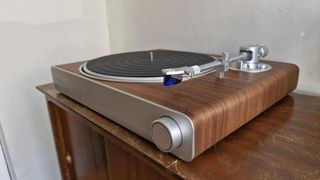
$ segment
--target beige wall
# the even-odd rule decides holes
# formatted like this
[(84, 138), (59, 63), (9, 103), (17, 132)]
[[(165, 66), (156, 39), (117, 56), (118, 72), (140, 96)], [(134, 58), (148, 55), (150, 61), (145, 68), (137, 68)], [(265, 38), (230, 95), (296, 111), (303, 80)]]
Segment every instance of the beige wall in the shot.
[(52, 65), (96, 57), (109, 53), (109, 42), (104, 0), (72, 0), (68, 1), (62, 0), (30, 0), (26, 1), (16, 0), (1, 0), (0, 11), (0, 60), (1, 64), (0, 79), (0, 118), (14, 169), (17, 179), (26, 180), (55, 180), (60, 179), (59, 171), (44, 97), (40, 92), (35, 89), (35, 85), (51, 82), (50, 66)]
[(266, 1), (246, 0), (233, 0), (229, 1), (215, 0), (106, 0), (93, 0), (31, 0), (27, 1), (15, 0), (1, 0), (0, 13), (0, 60), (2, 67), (0, 74), (0, 119), (17, 179), (59, 179), (60, 177), (50, 126), (43, 95), (35, 89), (36, 85), (52, 81), (49, 69), (51, 65), (92, 58), (109, 53), (109, 41), (113, 52), (160, 48), (187, 50), (209, 53), (218, 53), (223, 51), (230, 50), (235, 53), (239, 45), (251, 43), (263, 42), (271, 48), (269, 58), (280, 61), (296, 63), (300, 66), (301, 72), (298, 90), (314, 93), (320, 95), (320, 1), (316, 0), (301, 1), (295, 0), (270, 0)]
[(266, 0), (262, 1), (252, 0), (231, 0), (227, 1), (221, 0), (131, 0), (106, 0), (107, 4), (107, 13), (109, 22), (110, 42), (112, 52), (116, 52), (158, 48), (176, 49), (194, 51), (209, 53), (218, 53), (223, 51), (230, 50), (235, 53), (240, 45), (262, 42), (268, 45), (270, 49), (270, 53), (267, 58), (279, 61), (295, 63), (299, 65), (301, 71), (298, 90), (315, 94), (320, 95), (320, 0), (309, 0), (305, 1), (295, 0)]

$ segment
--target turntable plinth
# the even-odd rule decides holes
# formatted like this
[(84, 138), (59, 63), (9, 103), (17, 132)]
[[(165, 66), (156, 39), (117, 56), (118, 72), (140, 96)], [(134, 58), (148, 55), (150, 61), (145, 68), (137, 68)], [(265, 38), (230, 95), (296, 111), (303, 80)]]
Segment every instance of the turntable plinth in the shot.
[(267, 61), (272, 66), (272, 70), (261, 73), (249, 73), (234, 71), (227, 71), (223, 79), (217, 79), (214, 75), (210, 74), (188, 81), (172, 87), (166, 87), (158, 83), (126, 83), (95, 80), (82, 76), (78, 70), (83, 62), (62, 65), (53, 67), (52, 72), (55, 86), (59, 91), (127, 128), (145, 138), (151, 141), (150, 128), (153, 121), (164, 116), (170, 116), (179, 124), (183, 138), (180, 146), (172, 151), (171, 153), (186, 161), (190, 161), (210, 147), (240, 127), (271, 106), (296, 88), (299, 70), (296, 65), (284, 63)]

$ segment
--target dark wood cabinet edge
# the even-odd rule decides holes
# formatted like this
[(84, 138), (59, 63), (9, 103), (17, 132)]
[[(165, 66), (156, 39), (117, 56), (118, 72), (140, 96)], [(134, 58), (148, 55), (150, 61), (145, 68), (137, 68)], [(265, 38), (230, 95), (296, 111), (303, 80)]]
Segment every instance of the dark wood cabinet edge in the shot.
[[(97, 125), (90, 121), (86, 120), (86, 118), (82, 116), (68, 107), (60, 103), (50, 96), (46, 96), (47, 104), (53, 103), (68, 113), (72, 113), (73, 116), (77, 117), (77, 119), (88, 126), (93, 130), (98, 133), (102, 134), (108, 142), (111, 142), (120, 147), (125, 151), (129, 153), (142, 162), (143, 162), (158, 171), (160, 174), (169, 179), (184, 179), (179, 176), (169, 169), (163, 166), (149, 157), (143, 154), (139, 151), (122, 140), (104, 130)], [(62, 132), (56, 127), (52, 127), (53, 130), (58, 139), (55, 141), (60, 164), (61, 171), (63, 172), (63, 178), (72, 179), (74, 171), (68, 164), (65, 158), (66, 150), (63, 146), (62, 149), (59, 145), (60, 143), (64, 145), (66, 143), (62, 136)], [(53, 118), (55, 118), (52, 111), (49, 107), (49, 112), (52, 124), (56, 125)], [(38, 88), (40, 91), (42, 90)], [(59, 147), (58, 149), (57, 144)]]
[(51, 101), (49, 101), (47, 96), (47, 105), (51, 123), (52, 132), (55, 138), (54, 139), (56, 149), (59, 163), (60, 167), (61, 175), (64, 180), (69, 180), (73, 179), (74, 175), (74, 169), (69, 165), (67, 161), (66, 156), (68, 152), (66, 148), (66, 144), (67, 144), (66, 140), (63, 135), (62, 125), (61, 122), (59, 114), (56, 107), (53, 107), (56, 105)]

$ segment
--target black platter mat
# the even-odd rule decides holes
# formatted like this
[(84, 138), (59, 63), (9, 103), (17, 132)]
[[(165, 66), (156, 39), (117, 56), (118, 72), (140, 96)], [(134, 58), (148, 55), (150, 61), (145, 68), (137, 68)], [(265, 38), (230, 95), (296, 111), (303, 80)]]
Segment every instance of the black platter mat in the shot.
[[(86, 65), (87, 69), (91, 71), (99, 74), (111, 76), (126, 77), (160, 77), (164, 75), (161, 72), (162, 69), (170, 68), (174, 68), (186, 66), (200, 65), (214, 61), (214, 60), (211, 56), (203, 54), (188, 52), (175, 51), (162, 50), (150, 51), (130, 52), (105, 56), (95, 59), (88, 61)], [(151, 59), (151, 52), (153, 55), (153, 59)]]

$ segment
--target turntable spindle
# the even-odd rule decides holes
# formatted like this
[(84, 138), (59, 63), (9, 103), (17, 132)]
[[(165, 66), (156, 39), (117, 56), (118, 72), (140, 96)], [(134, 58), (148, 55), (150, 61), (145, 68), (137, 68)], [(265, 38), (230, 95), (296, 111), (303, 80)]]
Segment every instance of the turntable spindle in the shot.
[(150, 51), (150, 59), (152, 62), (154, 58), (153, 53), (154, 52)]

